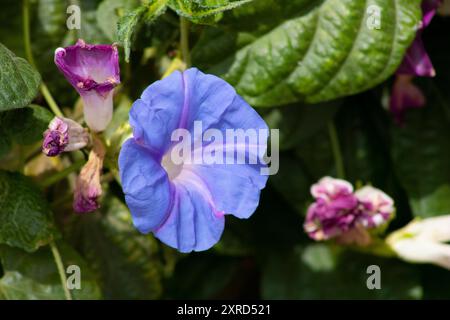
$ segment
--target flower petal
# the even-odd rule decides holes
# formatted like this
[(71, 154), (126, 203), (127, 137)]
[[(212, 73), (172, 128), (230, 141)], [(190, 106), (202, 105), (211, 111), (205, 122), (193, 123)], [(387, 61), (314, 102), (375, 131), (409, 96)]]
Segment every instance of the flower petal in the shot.
[(326, 201), (330, 201), (341, 196), (350, 195), (353, 191), (353, 186), (347, 181), (326, 176), (320, 179), (316, 184), (312, 185), (310, 191), (313, 197), (317, 199), (322, 199)]
[(182, 252), (201, 251), (209, 249), (218, 242), (222, 234), (224, 227), (224, 217), (221, 215), (216, 215), (213, 209), (203, 195), (194, 188), (186, 187), (179, 183), (175, 188), (175, 199), (174, 204), (168, 218), (164, 224), (155, 231), (155, 236), (168, 245)]
[(407, 52), (402, 63), (398, 69), (396, 74), (401, 74), (417, 76), (426, 77), (434, 77), (436, 73), (429, 56), (425, 48), (423, 41), (421, 37), (421, 32), (419, 31), (413, 43)]
[[(267, 148), (268, 128), (263, 120), (242, 98), (234, 93), (235, 97), (233, 101), (218, 119), (211, 120), (209, 112), (199, 112), (199, 118), (203, 123), (207, 123), (208, 129), (215, 129), (220, 130), (225, 138), (227, 129), (251, 129), (259, 133), (261, 129), (263, 134), (258, 136), (254, 144), (225, 141), (214, 146), (208, 145), (209, 151), (220, 152), (224, 155), (224, 164), (194, 164), (185, 166), (197, 174), (203, 181), (211, 194), (213, 204), (216, 210), (242, 218), (249, 218), (259, 204), (260, 190), (265, 187), (268, 177), (262, 174), (261, 169), (267, 166), (257, 157), (264, 154)], [(245, 164), (238, 164), (235, 160), (239, 158), (246, 159)], [(256, 163), (249, 163), (250, 158), (256, 159)], [(204, 152), (207, 145), (203, 144), (202, 148)]]
[(231, 214), (239, 218), (249, 218), (256, 209), (259, 203), (260, 191), (264, 186), (265, 182), (261, 181), (260, 176), (267, 180), (267, 176), (261, 176), (259, 172), (252, 175), (247, 174), (249, 171), (242, 165), (238, 165), (224, 166), (216, 165), (214, 166), (196, 166), (193, 170), (204, 182), (205, 187), (210, 192), (215, 210), (224, 214)]
[(405, 229), (405, 231), (418, 237), (418, 238), (425, 239), (430, 241), (439, 242), (450, 242), (450, 215), (445, 215), (443, 216), (438, 216), (414, 221), (408, 225)]
[[(213, 75), (205, 74), (195, 68), (191, 68), (183, 73), (185, 94), (185, 104), (179, 128), (187, 128), (192, 133), (194, 126), (194, 121), (201, 120), (204, 131), (205, 130), (212, 127), (219, 128), (219, 127), (240, 128), (244, 129), (249, 127), (244, 125), (246, 122), (255, 125), (253, 121), (257, 114), (244, 100), (236, 101), (239, 97), (233, 87), (223, 80)], [(245, 115), (249, 115), (250, 119), (240, 118)], [(245, 110), (239, 110), (241, 106)], [(253, 126), (250, 127), (257, 129)], [(261, 121), (265, 125), (261, 118)]]
[(119, 156), (119, 167), (121, 180), (126, 202), (131, 212), (134, 224), (139, 231), (143, 233), (147, 233), (153, 230), (162, 224), (165, 220), (172, 204), (173, 197), (171, 187), (166, 173), (158, 162), (148, 150), (137, 144), (131, 138), (123, 144), (121, 152)]
[(104, 96), (98, 94), (94, 91), (89, 91), (81, 95), (83, 102), (84, 114), (84, 118), (88, 126), (94, 131), (99, 132), (105, 130), (107, 126), (110, 122), (112, 118), (113, 110), (113, 91), (111, 91)]
[(437, 8), (438, 8), (440, 4), (441, 6), (442, 0), (423, 0), (422, 3), (422, 13), (423, 11), (422, 27), (424, 28), (428, 26), (436, 13)]
[(151, 150), (156, 155), (162, 156), (171, 146), (171, 136), (173, 131), (178, 128), (182, 108), (184, 101), (184, 97), (183, 82), (181, 73), (177, 71), (168, 76), (163, 80), (157, 81), (147, 88), (139, 99), (134, 103), (130, 112), (130, 125), (132, 126), (134, 139), (140, 144)]
[(143, 93), (140, 99), (134, 103), (130, 113), (130, 123), (133, 128), (133, 134), (135, 139), (155, 153), (162, 155), (172, 146), (171, 135), (176, 129), (183, 128), (193, 133), (194, 125), (194, 120), (201, 120), (205, 130), (220, 119), (222, 114), (234, 100), (237, 92), (228, 84), (216, 76), (202, 74), (199, 70), (192, 68), (183, 73), (176, 71), (164, 79), (156, 82), (149, 86)]
[(426, 99), (424, 95), (420, 89), (414, 84), (412, 76), (408, 75), (397, 75), (395, 80), (390, 99), (390, 106), (389, 104), (390, 111), (393, 115), (395, 120), (398, 125), (402, 125), (404, 121), (405, 112), (411, 108), (419, 108), (423, 107), (426, 103)]
[(92, 89), (96, 90), (99, 94), (103, 94), (113, 89), (120, 81), (120, 75), (118, 53), (117, 47), (113, 45), (96, 45), (86, 44), (83, 40), (79, 40), (75, 45), (64, 48), (58, 48), (55, 52), (55, 63), (68, 80), (80, 94), (84, 91), (88, 91)]
[(450, 245), (432, 242), (433, 241), (424, 241), (417, 239), (408, 239), (406, 238), (401, 240), (391, 243), (391, 247), (397, 254), (401, 258), (409, 262), (416, 263), (430, 263), (450, 270)]

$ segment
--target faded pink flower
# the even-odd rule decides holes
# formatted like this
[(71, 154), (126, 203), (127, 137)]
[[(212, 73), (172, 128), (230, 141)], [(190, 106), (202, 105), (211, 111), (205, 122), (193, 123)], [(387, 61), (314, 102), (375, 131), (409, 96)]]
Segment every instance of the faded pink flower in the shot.
[(102, 143), (97, 139), (93, 139), (93, 148), (89, 155), (89, 159), (82, 169), (77, 179), (76, 184), (73, 207), (76, 212), (83, 213), (91, 212), (97, 210), (99, 207), (98, 199), (102, 193), (101, 183), (100, 179), (105, 153), (105, 149)]

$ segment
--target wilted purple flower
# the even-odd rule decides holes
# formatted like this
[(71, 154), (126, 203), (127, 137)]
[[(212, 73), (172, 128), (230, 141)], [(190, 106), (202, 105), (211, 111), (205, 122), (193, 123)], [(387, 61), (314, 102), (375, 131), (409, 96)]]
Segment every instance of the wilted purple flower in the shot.
[(430, 23), (436, 13), (437, 9), (441, 5), (443, 1), (441, 0), (423, 0), (422, 3), (422, 14), (423, 12), (422, 24), (423, 28), (427, 27)]
[(105, 149), (102, 143), (97, 139), (93, 139), (93, 148), (89, 155), (89, 159), (82, 169), (77, 179), (74, 195), (73, 209), (79, 213), (85, 213), (94, 211), (99, 208), (98, 199), (102, 193), (101, 183), (100, 179), (105, 153)]
[(408, 50), (406, 54), (402, 63), (397, 70), (397, 74), (411, 75), (415, 76), (426, 77), (434, 77), (436, 73), (429, 56), (424, 46), (420, 31), (418, 31), (418, 34), (412, 45)]
[(357, 208), (358, 202), (356, 198), (353, 194), (353, 188), (351, 184), (344, 180), (325, 177), (311, 187), (311, 194), (315, 197), (316, 201), (308, 208), (306, 220), (304, 225), (304, 229), (313, 240), (326, 240), (337, 236), (351, 229), (354, 224), (357, 217), (355, 213)]
[(330, 203), (333, 200), (351, 195), (353, 191), (353, 187), (350, 183), (346, 181), (341, 179), (337, 179), (329, 177), (323, 177), (318, 183), (314, 184), (311, 188), (311, 193), (314, 198), (318, 199), (322, 199)]
[(415, 40), (406, 53), (402, 63), (397, 70), (397, 74), (390, 100), (390, 110), (394, 116), (396, 122), (400, 125), (403, 123), (403, 117), (406, 110), (410, 108), (415, 108), (424, 106), (426, 102), (425, 98), (421, 90), (412, 83), (413, 76), (426, 77), (434, 77), (436, 73), (431, 61), (424, 46), (422, 35), (423, 31), (430, 23), (436, 12), (437, 8), (441, 3), (441, 0), (423, 0), (422, 7), (423, 16), (421, 24), (417, 32)]
[(120, 74), (118, 58), (118, 51), (116, 45), (95, 45), (87, 44), (82, 40), (78, 40), (77, 45), (56, 49), (55, 54), (55, 62), (57, 66), (66, 78), (79, 93), (84, 103), (84, 115), (87, 125), (94, 131), (103, 131), (107, 126), (112, 118), (113, 106), (113, 90), (120, 82)]
[(424, 0), (422, 3), (422, 7), (423, 17), (422, 22), (417, 32), (415, 40), (408, 50), (401, 65), (397, 70), (397, 74), (404, 74), (425, 77), (432, 77), (435, 75), (435, 71), (423, 44), (422, 35), (423, 31), (430, 23), (436, 12), (437, 8), (441, 3), (441, 0)]
[[(239, 218), (249, 218), (259, 204), (260, 190), (264, 188), (268, 177), (260, 174), (260, 169), (266, 167), (265, 163), (245, 164), (207, 163), (186, 162), (178, 163), (174, 162), (172, 151), (183, 142), (174, 142), (171, 135), (179, 129), (185, 129), (194, 136), (193, 153), (202, 148), (212, 145), (195, 135), (195, 123), (201, 122), (203, 130), (202, 134), (210, 129), (222, 135), (229, 129), (242, 129), (265, 130), (266, 134), (255, 144), (265, 152), (267, 145), (268, 129), (263, 119), (237, 94), (232, 86), (216, 76), (204, 74), (194, 67), (182, 73), (177, 71), (148, 87), (134, 104), (130, 112), (130, 123), (133, 128), (133, 137), (123, 144), (119, 158), (119, 169), (126, 202), (131, 212), (134, 224), (141, 233), (151, 232), (163, 242), (181, 252), (200, 251), (208, 249), (218, 242), (224, 229), (224, 214), (231, 214)], [(239, 145), (231, 141), (215, 142), (217, 152), (232, 149), (231, 160), (242, 155), (248, 156), (251, 148), (247, 144)]]
[(371, 186), (366, 186), (355, 191), (355, 195), (358, 200), (360, 213), (358, 217), (358, 221), (366, 228), (375, 228), (385, 223), (392, 218), (395, 210), (394, 207), (394, 202), (392, 198), (382, 191), (378, 189)]
[(413, 83), (413, 76), (407, 75), (398, 75), (395, 80), (391, 95), (390, 102), (390, 110), (394, 117), (395, 122), (399, 125), (403, 125), (404, 119), (405, 111), (410, 108), (418, 108), (423, 107), (426, 103), (426, 99), (424, 95), (420, 89)]
[(308, 208), (304, 229), (312, 239), (318, 241), (336, 238), (339, 243), (365, 245), (370, 243), (370, 236), (367, 230), (379, 227), (384, 224), (392, 217), (394, 210), (393, 201), (390, 197), (380, 190), (367, 185), (353, 193), (353, 188), (351, 184), (343, 180), (325, 177), (311, 187), (311, 192), (315, 200)]
[(43, 151), (46, 155), (51, 157), (56, 156), (63, 152), (67, 152), (77, 150), (85, 147), (89, 141), (89, 136), (85, 129), (79, 124), (71, 119), (60, 117), (55, 117), (50, 123), (47, 130), (44, 133), (44, 138), (42, 148)]

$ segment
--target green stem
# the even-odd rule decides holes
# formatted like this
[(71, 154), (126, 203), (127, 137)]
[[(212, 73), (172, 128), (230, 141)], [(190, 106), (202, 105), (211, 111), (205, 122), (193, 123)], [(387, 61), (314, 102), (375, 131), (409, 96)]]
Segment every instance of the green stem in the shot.
[(380, 257), (387, 258), (392, 258), (397, 257), (397, 255), (391, 248), (384, 239), (379, 239), (377, 238), (372, 244), (366, 247), (354, 247), (353, 249), (356, 251)]
[(55, 101), (50, 92), (48, 88), (44, 82), (42, 82), (40, 88), (40, 90), (45, 99), (53, 113), (57, 116), (59, 117), (63, 117), (63, 113), (62, 112)]
[(68, 288), (67, 287), (67, 279), (64, 267), (61, 256), (55, 242), (53, 240), (50, 244), (51, 250), (57, 267), (61, 282), (64, 292), (66, 299), (67, 300), (72, 300), (72, 297), (70, 292)]
[[(23, 0), (22, 10), (23, 16), (23, 33), (25, 53), (28, 61), (36, 70), (37, 67), (32, 53), (30, 31), (30, 24), (29, 7), (30, 5), (29, 0)], [(62, 117), (63, 114), (56, 103), (47, 87), (43, 81), (42, 81), (40, 86), (40, 90), (45, 99), (53, 113), (57, 116)]]
[(23, 18), (23, 35), (25, 52), (27, 59), (32, 66), (34, 67), (36, 66), (32, 53), (30, 37), (30, 30), (29, 25), (30, 27), (29, 6), (29, 0), (23, 0), (22, 10)]
[(186, 18), (182, 17), (180, 17), (180, 28), (181, 36), (180, 43), (182, 55), (182, 57), (188, 69), (191, 65), (191, 61), (189, 45), (189, 22)]
[(85, 162), (83, 159), (82, 161), (78, 161), (74, 163), (68, 167), (43, 180), (40, 184), (43, 188), (49, 187), (50, 186), (62, 180), (67, 177), (70, 173), (77, 171), (78, 169), (82, 167)]
[(345, 179), (345, 172), (342, 154), (341, 151), (338, 137), (335, 125), (334, 124), (331, 120), (328, 124), (328, 128), (330, 140), (332, 147), (333, 154), (336, 168), (337, 177), (341, 179)]

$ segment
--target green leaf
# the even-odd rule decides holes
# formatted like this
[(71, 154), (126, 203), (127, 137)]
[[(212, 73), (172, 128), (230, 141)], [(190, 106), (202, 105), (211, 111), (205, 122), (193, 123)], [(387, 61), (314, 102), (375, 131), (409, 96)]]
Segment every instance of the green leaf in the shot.
[[(264, 299), (419, 299), (422, 295), (419, 275), (416, 268), (400, 261), (351, 252), (339, 252), (323, 244), (314, 244), (303, 247), (297, 247), (291, 251), (271, 253), (263, 262), (262, 295)], [(381, 290), (368, 290), (367, 285), (367, 280), (371, 274), (366, 273), (369, 265), (378, 265), (381, 270)]]
[[(22, 149), (20, 145), (26, 145), (33, 150), (37, 147), (34, 144), (42, 140), (43, 133), (47, 128), (49, 123), (53, 117), (53, 115), (48, 109), (35, 105), (31, 105), (21, 109), (17, 109), (6, 111), (0, 113), (0, 159), (3, 159), (5, 166), (0, 166), (4, 169), (11, 169), (17, 167), (6, 165), (5, 156), (8, 155), (8, 158), (13, 161), (10, 164), (14, 163), (19, 164), (24, 162), (26, 155), (23, 153), (26, 148)], [(11, 149), (19, 152), (16, 154), (10, 153)]]
[(239, 7), (254, 0), (241, 0), (237, 1), (223, 0), (196, 0), (192, 1), (188, 0), (169, 0), (169, 6), (181, 16), (183, 16), (196, 23), (207, 23), (211, 21), (206, 18), (213, 16), (213, 21), (221, 17), (220, 15), (221, 13)]
[(26, 106), (34, 99), (37, 94), (39, 85), (41, 80), (40, 76), (32, 66), (25, 60), (16, 56), (2, 44), (0, 42), (0, 112), (2, 111), (19, 108)]
[(104, 0), (98, 7), (96, 13), (96, 17), (98, 26), (102, 29), (103, 33), (112, 41), (117, 41), (117, 25), (119, 18), (123, 16), (131, 10), (135, 9), (139, 4), (139, 0)]
[(105, 215), (92, 214), (79, 221), (73, 234), (74, 242), (78, 243), (81, 252), (98, 276), (104, 297), (108, 299), (154, 299), (160, 297), (162, 290), (162, 276), (164, 267), (160, 259), (160, 254), (156, 240), (150, 236), (141, 234), (133, 227), (128, 209), (121, 201), (110, 196), (103, 202), (105, 206), (102, 210)]
[[(0, 259), (5, 272), (4, 276), (0, 280), (0, 294), (3, 294), (6, 299), (13, 300), (38, 300), (43, 299), (48, 300), (65, 299), (64, 293), (59, 274), (51, 251), (48, 246), (40, 249), (34, 253), (28, 253), (19, 249), (3, 246), (0, 249)], [(71, 290), (72, 297), (75, 299), (100, 299), (100, 290), (92, 273), (87, 265), (83, 260), (71, 247), (62, 242), (57, 244), (65, 268), (71, 265), (77, 265), (80, 269), (81, 288)]]
[(34, 143), (42, 139), (43, 133), (47, 128), (49, 123), (53, 118), (53, 114), (47, 109), (37, 105), (31, 105), (25, 108), (7, 111), (0, 114), (0, 124), (5, 132), (9, 137), (9, 138), (17, 143), (27, 145)]
[(450, 151), (449, 147), (450, 135), (450, 107), (440, 99), (440, 93), (429, 80), (427, 88), (427, 105), (420, 109), (408, 110), (404, 127), (396, 127), (393, 131), (392, 153), (396, 171), (399, 178), (409, 197), (414, 216), (425, 217), (448, 214), (450, 213)]
[(34, 251), (40, 247), (49, 243), (55, 236), (55, 231), (51, 214), (49, 207), (42, 194), (33, 184), (30, 179), (18, 173), (0, 171), (0, 244), (5, 244), (23, 249), (29, 252)]
[[(396, 69), (402, 60), (405, 52), (416, 35), (416, 26), (421, 20), (420, 1), (379, 0), (375, 1), (331, 0), (310, 1), (304, 0), (280, 0), (273, 9), (275, 25), (267, 25), (265, 18), (251, 33), (253, 38), (248, 36), (249, 32), (235, 33), (235, 43), (222, 53), (220, 61), (215, 53), (210, 54), (211, 59), (217, 62), (208, 71), (221, 75), (236, 88), (239, 93), (253, 106), (262, 107), (286, 104), (301, 100), (311, 103), (321, 102), (364, 91), (386, 80)], [(231, 12), (232, 15), (239, 16), (239, 21), (244, 19), (258, 21), (260, 5), (257, 1)], [(367, 27), (366, 22), (368, 18), (367, 6), (374, 3), (380, 7), (382, 14), (381, 28), (372, 30)], [(224, 38), (215, 36), (208, 39), (208, 47), (220, 46)], [(194, 63), (203, 63), (195, 59), (196, 53), (208, 49), (199, 46), (194, 49), (193, 55)], [(248, 43), (241, 48), (243, 36), (246, 36)], [(223, 28), (221, 33), (232, 33), (229, 28)], [(285, 19), (278, 20), (277, 14), (282, 14)], [(205, 58), (208, 53), (204, 52), (200, 55)], [(228, 42), (232, 35), (227, 35)]]
[(125, 50), (125, 59), (128, 63), (132, 45), (138, 31), (139, 31), (143, 24), (150, 24), (154, 22), (158, 17), (164, 13), (166, 9), (166, 5), (168, 0), (149, 0), (148, 4), (143, 5), (120, 18), (117, 24), (117, 36), (120, 43), (124, 46)]
[(125, 59), (128, 63), (132, 44), (136, 36), (137, 31), (139, 30), (142, 25), (143, 21), (142, 20), (146, 10), (145, 6), (141, 6), (119, 19), (117, 26), (117, 37), (124, 47), (125, 51)]
[(255, 33), (261, 35), (268, 32), (284, 21), (304, 14), (310, 10), (310, 6), (320, 4), (323, 0), (319, 1), (315, 0), (265, 0), (263, 1), (253, 1), (251, 4), (234, 9), (230, 14), (226, 14), (221, 22), (228, 28), (235, 31), (241, 31)]

